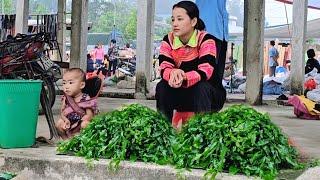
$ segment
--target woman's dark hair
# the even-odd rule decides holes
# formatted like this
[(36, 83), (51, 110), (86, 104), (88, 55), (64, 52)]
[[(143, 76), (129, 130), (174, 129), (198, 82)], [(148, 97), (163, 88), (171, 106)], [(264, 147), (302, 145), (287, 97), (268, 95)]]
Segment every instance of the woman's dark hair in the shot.
[(307, 49), (307, 54), (308, 58), (314, 58), (315, 57), (315, 53), (314, 49), (309, 49), (308, 51)]
[(205, 28), (205, 23), (200, 19), (199, 14), (199, 10), (197, 6), (194, 2), (190, 1), (181, 1), (174, 5), (172, 9), (179, 7), (177, 8), (182, 8), (186, 10), (187, 11), (187, 15), (191, 18), (189, 19), (197, 18), (197, 23), (195, 27), (195, 29), (202, 30), (206, 29)]

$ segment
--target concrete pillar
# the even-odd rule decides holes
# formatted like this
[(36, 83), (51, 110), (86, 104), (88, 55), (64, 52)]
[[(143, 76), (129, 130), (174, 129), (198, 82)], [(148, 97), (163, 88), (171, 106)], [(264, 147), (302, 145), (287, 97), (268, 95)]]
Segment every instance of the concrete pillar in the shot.
[(137, 21), (137, 62), (136, 77), (135, 98), (140, 99), (145, 99), (150, 87), (151, 65), (152, 58), (153, 42), (153, 29), (152, 31), (154, 21), (155, 5), (155, 0), (138, 0)]
[(244, 43), (245, 49), (246, 68), (247, 72), (246, 91), (246, 101), (252, 105), (262, 105), (262, 89), (263, 69), (263, 65), (264, 33), (264, 24), (265, 0), (245, 0), (245, 4), (247, 12), (247, 18), (245, 26), (246, 26), (244, 34), (245, 39)]
[[(65, 42), (66, 40), (66, 5), (66, 0), (58, 0), (58, 18), (57, 39), (59, 47), (63, 60), (65, 60), (66, 56), (65, 52), (66, 52)], [(60, 58), (58, 55), (58, 59)]]
[(248, 26), (248, 1), (244, 1), (244, 20), (243, 37), (243, 76), (246, 76), (247, 72), (246, 71), (246, 65), (247, 61), (246, 57), (247, 45), (246, 47), (247, 41), (247, 33), (244, 32), (247, 32)]
[(16, 0), (16, 12), (15, 29), (15, 34), (20, 33), (26, 34), (28, 29), (28, 25), (29, 9), (29, 0)]
[(73, 0), (72, 3), (71, 25), (71, 42), (70, 63), (70, 68), (75, 67), (79, 67), (85, 71), (86, 71), (86, 63), (87, 45), (88, 23), (88, 0)]
[(308, 0), (294, 0), (293, 3), (293, 20), (292, 43), (292, 50), (291, 73), (291, 92), (289, 93), (294, 94), (301, 95), (303, 94), (304, 72), (304, 68), (305, 64), (304, 60), (305, 48), (305, 44), (307, 25), (307, 8)]

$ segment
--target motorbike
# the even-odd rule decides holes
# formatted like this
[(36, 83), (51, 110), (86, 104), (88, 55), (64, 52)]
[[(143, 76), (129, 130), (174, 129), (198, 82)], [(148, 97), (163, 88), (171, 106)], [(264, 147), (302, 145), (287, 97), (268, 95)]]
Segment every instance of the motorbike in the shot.
[(56, 99), (55, 82), (61, 78), (61, 74), (60, 67), (56, 64), (51, 61), (49, 57), (50, 41), (50, 34), (46, 33), (39, 33), (37, 34), (27, 35), (23, 34), (19, 34), (15, 37), (8, 40), (0, 43), (0, 79), (39, 79), (43, 81), (43, 87), (45, 90), (50, 106), (52, 107)]

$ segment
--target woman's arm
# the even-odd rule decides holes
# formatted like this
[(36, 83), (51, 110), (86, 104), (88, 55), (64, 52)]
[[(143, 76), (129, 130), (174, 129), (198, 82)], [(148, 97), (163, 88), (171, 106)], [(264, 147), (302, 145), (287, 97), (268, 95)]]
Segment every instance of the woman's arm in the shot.
[(215, 62), (216, 51), (216, 47), (215, 42), (212, 35), (208, 34), (206, 34), (201, 43), (199, 49), (199, 60), (197, 70), (192, 71), (188, 72), (185, 73), (186, 79), (183, 84), (182, 86), (187, 88), (192, 86), (196, 84), (197, 82), (202, 81), (206, 81), (210, 79), (212, 77), (214, 68), (213, 65)]
[(163, 80), (169, 81), (170, 77), (170, 75), (173, 69), (175, 69), (175, 63), (172, 57), (171, 50), (172, 52), (172, 49), (169, 43), (168, 36), (169, 35), (166, 35), (161, 43), (160, 50), (159, 58), (160, 70), (160, 74)]

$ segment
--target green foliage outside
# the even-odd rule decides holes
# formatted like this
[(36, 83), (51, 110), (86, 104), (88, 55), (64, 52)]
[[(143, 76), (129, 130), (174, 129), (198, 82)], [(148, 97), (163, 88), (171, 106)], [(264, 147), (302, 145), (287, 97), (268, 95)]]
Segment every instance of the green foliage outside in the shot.
[[(110, 1), (102, 0), (89, 0), (88, 15), (88, 21), (93, 23), (92, 30), (91, 28), (90, 33), (110, 33), (115, 25), (115, 28), (123, 33), (128, 42), (136, 41), (137, 27), (137, 5), (136, 1), (124, 0), (114, 0)], [(51, 7), (53, 3), (54, 5), (58, 1), (52, 2), (52, 0), (30, 0), (29, 6), (30, 14), (34, 15), (39, 14), (50, 14), (53, 8), (56, 10), (56, 7)], [(163, 23), (159, 25), (155, 25), (154, 34), (154, 40), (161, 40), (165, 34), (167, 34), (170, 30), (170, 24), (171, 18), (165, 19)], [(16, 0), (1, 0), (0, 5), (0, 12), (6, 14), (15, 14), (15, 8)], [(71, 1), (67, 0), (67, 9), (71, 9)], [(155, 17), (155, 20), (160, 21), (163, 19), (159, 17)]]
[(1, 6), (0, 10), (1, 14), (15, 14), (15, 2), (11, 0), (1, 0), (0, 3), (0, 8)]
[[(121, 31), (129, 42), (136, 40), (137, 28), (137, 6), (134, 1), (122, 0), (107, 1), (99, 0), (90, 0), (88, 16), (88, 21), (93, 22), (93, 26), (90, 32), (95, 33), (108, 33), (112, 31), (114, 24), (116, 29)], [(154, 34), (154, 40), (161, 40), (165, 34), (167, 34), (170, 30), (170, 25), (171, 17), (169, 20), (165, 19), (166, 24), (155, 25)], [(162, 18), (156, 16), (154, 20), (160, 21)]]

